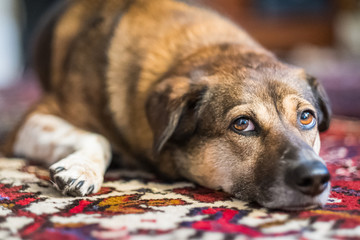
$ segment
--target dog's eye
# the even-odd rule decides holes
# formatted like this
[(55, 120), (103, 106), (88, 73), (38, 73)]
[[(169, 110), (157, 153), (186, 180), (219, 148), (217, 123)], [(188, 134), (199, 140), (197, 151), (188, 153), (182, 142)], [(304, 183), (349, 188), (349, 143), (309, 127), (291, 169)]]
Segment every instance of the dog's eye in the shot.
[(316, 120), (313, 113), (309, 111), (303, 111), (300, 116), (300, 120), (299, 120), (302, 127), (307, 130), (310, 129), (311, 129), (315, 126), (316, 122)]
[(249, 119), (245, 117), (243, 117), (236, 119), (232, 124), (232, 129), (236, 132), (243, 132), (252, 131), (256, 128), (255, 127), (252, 121)]

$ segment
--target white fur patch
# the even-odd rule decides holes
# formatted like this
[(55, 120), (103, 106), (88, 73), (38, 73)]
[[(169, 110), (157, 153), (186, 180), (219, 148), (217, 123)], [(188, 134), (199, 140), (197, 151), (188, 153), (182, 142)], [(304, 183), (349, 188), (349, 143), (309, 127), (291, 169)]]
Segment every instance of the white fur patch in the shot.
[(63, 194), (69, 194), (79, 196), (83, 196), (99, 190), (103, 181), (103, 176), (110, 161), (111, 153), (110, 144), (104, 137), (78, 129), (62, 119), (56, 116), (41, 114), (33, 114), (28, 119), (19, 132), (14, 147), (15, 154), (39, 160), (49, 164), (57, 162), (50, 167), (50, 173), (56, 188), (60, 190)]
[(313, 146), (314, 151), (319, 155), (321, 146), (320, 136), (318, 132), (315, 140)]

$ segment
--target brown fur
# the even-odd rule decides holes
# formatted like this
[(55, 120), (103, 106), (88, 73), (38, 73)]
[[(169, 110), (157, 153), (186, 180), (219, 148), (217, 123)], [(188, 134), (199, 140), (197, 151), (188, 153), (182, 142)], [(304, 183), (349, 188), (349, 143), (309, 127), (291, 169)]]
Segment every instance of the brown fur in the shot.
[[(273, 197), (267, 190), (276, 181), (280, 171), (278, 167), (285, 158), (287, 149), (300, 145), (310, 149), (318, 147), (318, 129), (303, 131), (298, 127), (298, 111), (308, 109), (316, 112), (320, 131), (328, 128), (330, 111), (326, 94), (318, 83), (303, 70), (280, 62), (270, 53), (264, 49), (237, 26), (213, 12), (170, 0), (136, 0), (132, 1), (106, 0), (75, 0), (64, 4), (48, 23), (39, 38), (39, 44), (35, 53), (36, 67), (46, 92), (44, 99), (33, 112), (40, 111), (39, 107), (45, 104), (47, 113), (56, 115), (82, 129), (99, 133), (110, 141), (115, 151), (120, 152), (129, 163), (139, 159), (149, 163), (169, 177), (185, 177), (208, 187), (225, 190), (243, 199), (254, 200), (266, 205)], [(232, 121), (242, 115), (251, 116), (256, 122), (258, 129), (254, 136), (242, 136), (229, 130)], [(50, 46), (42, 47), (45, 42)]]

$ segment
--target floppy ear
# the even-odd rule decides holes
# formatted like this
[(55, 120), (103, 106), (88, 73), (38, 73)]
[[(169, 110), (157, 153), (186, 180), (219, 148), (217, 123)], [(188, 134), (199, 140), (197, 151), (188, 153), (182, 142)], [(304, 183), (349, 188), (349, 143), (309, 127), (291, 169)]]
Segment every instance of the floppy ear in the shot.
[(308, 75), (307, 80), (309, 84), (310, 85), (314, 96), (316, 100), (317, 108), (319, 109), (318, 118), (318, 127), (319, 131), (324, 131), (328, 129), (330, 124), (330, 120), (332, 113), (330, 102), (325, 90), (323, 86), (313, 77)]
[(195, 131), (197, 114), (198, 111), (197, 106), (201, 100), (207, 88), (205, 85), (196, 84), (192, 84), (188, 78), (184, 77), (174, 77), (165, 80), (157, 85), (153, 91), (152, 91), (147, 100), (146, 107), (147, 117), (151, 128), (152, 128), (154, 136), (154, 153), (157, 154), (161, 151), (166, 143), (171, 137), (177, 140), (183, 139), (190, 135)]

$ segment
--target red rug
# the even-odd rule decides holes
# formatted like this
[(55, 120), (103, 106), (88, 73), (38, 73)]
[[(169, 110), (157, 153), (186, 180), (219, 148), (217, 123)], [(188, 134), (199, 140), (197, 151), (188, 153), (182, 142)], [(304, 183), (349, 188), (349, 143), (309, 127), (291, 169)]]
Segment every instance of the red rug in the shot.
[(100, 193), (81, 198), (63, 197), (51, 186), (47, 170), (39, 166), (31, 165), (20, 159), (0, 159), (0, 239), (215, 239), (233, 240), (248, 239), (317, 239), (360, 239), (360, 121), (335, 119), (329, 132), (322, 134), (322, 149), (321, 154), (327, 163), (332, 175), (332, 192), (325, 209), (294, 212), (271, 211), (249, 205), (223, 193), (206, 189), (187, 182), (165, 183), (148, 173), (129, 171), (113, 170), (108, 173)]

